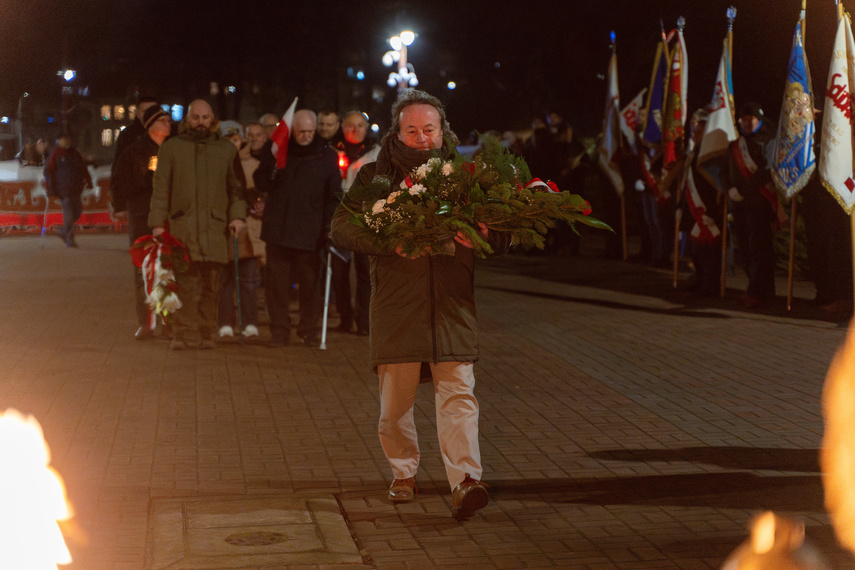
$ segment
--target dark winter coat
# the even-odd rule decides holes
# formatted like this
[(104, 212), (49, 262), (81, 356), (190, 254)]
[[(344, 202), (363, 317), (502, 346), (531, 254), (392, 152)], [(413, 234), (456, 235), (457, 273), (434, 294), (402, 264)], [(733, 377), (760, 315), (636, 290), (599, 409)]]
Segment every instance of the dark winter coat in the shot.
[(79, 198), (86, 186), (92, 187), (92, 180), (85, 161), (78, 151), (72, 148), (66, 149), (60, 147), (53, 152), (43, 172), (48, 195), (62, 198)]
[(302, 250), (315, 250), (322, 246), (329, 230), (332, 215), (338, 203), (334, 194), (340, 190), (341, 180), (336, 151), (322, 144), (320, 137), (316, 137), (310, 145), (301, 148), (292, 138), (289, 144), (287, 166), (276, 174), (273, 187), (265, 202), (262, 225), (261, 238), (267, 244)]
[(152, 193), (154, 172), (157, 166), (157, 158), (159, 147), (156, 142), (147, 135), (138, 139), (118, 155), (110, 185), (112, 201), (114, 211), (119, 212), (127, 211), (134, 215), (148, 215)]
[(759, 191), (763, 185), (771, 185), (772, 181), (770, 166), (772, 156), (774, 152), (774, 141), (776, 134), (776, 128), (767, 118), (756, 132), (741, 135), (748, 149), (749, 155), (757, 167), (757, 171), (750, 176), (741, 170), (735, 157), (734, 146), (738, 145), (740, 141), (731, 142), (731, 153), (729, 157), (729, 176), (730, 184), (736, 187), (745, 200), (745, 205), (757, 203), (762, 203), (766, 200)]
[[(362, 205), (348, 199), (347, 195), (333, 217), (332, 236), (336, 246), (370, 255), (371, 283), (370, 324), (370, 361), (373, 368), (381, 364), (413, 362), (476, 362), (479, 356), (476, 311), (474, 295), (474, 251), (457, 243), (454, 255), (427, 255), (412, 259), (405, 258), (390, 250), (379, 249), (372, 242), (359, 234), (360, 228), (348, 221), (351, 215), (347, 208), (358, 211)], [(376, 162), (364, 166), (357, 175), (355, 185), (368, 185), (373, 179), (378, 168)], [(497, 253), (503, 252), (510, 245), (503, 234), (491, 232), (489, 241)], [(393, 174), (391, 189), (396, 189), (408, 172), (398, 170)], [(431, 156), (426, 151), (425, 161)]]

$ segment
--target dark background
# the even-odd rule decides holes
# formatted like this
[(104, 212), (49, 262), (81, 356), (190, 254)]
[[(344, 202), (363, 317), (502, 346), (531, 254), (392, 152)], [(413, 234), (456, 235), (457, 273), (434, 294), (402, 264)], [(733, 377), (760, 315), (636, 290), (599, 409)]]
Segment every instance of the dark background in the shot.
[[(709, 103), (727, 26), (725, 14), (729, 2), (714, 0), (583, 0), (510, 2), (473, 0), (408, 2), (399, 0), (371, 2), (332, 0), (234, 1), (164, 0), (112, 1), (0, 0), (0, 114), (14, 116), (21, 94), (30, 93), (27, 104), (60, 107), (60, 68), (73, 67), (92, 98), (119, 97), (131, 104), (139, 94), (154, 94), (169, 102), (185, 104), (197, 96), (208, 96), (210, 82), (237, 86), (235, 95), (214, 98), (221, 118), (240, 118), (241, 108), (281, 114), (294, 96), (300, 96), (302, 107), (364, 108), (384, 127), (395, 91), (384, 83), (389, 71), (379, 60), (388, 47), (387, 38), (408, 27), (419, 34), (408, 54), (424, 89), (446, 100), (453, 128), (461, 135), (471, 130), (526, 128), (534, 116), (555, 108), (582, 132), (595, 133), (600, 127), (606, 87), (603, 79), (609, 58), (609, 30), (616, 31), (620, 90), (624, 105), (648, 83), (661, 20), (671, 30), (681, 14), (687, 19), (685, 33), (689, 65), (689, 110)], [(746, 0), (732, 2), (739, 9), (734, 28), (734, 90), (737, 106), (751, 99), (762, 103), (768, 115), (777, 118), (794, 28), (801, 6), (801, 0)], [(817, 99), (820, 106), (836, 27), (835, 0), (808, 0), (806, 45)], [(364, 81), (348, 78), (348, 69), (365, 71)], [(450, 79), (459, 85), (453, 92), (444, 87)]]

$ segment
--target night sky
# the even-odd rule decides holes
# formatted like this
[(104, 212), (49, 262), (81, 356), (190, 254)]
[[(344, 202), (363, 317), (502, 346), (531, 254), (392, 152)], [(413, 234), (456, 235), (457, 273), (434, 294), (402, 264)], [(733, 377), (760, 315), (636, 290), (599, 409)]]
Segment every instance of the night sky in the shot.
[[(599, 130), (606, 88), (603, 78), (609, 57), (609, 30), (616, 31), (621, 98), (625, 104), (648, 83), (661, 20), (671, 30), (681, 14), (687, 19), (685, 34), (689, 62), (690, 110), (709, 103), (726, 27), (725, 11), (732, 2), (739, 9), (734, 28), (734, 88), (737, 105), (750, 99), (761, 101), (769, 114), (777, 118), (795, 23), (801, 6), (801, 0), (661, 0), (584, 0), (509, 2), (474, 0), (405, 2), (400, 0), (369, 2), (333, 0), (274, 1), (118, 0), (0, 0), (0, 114), (13, 115), (20, 95), (27, 90), (35, 99), (58, 102), (60, 81), (55, 72), (67, 65), (79, 71), (79, 81), (90, 86), (92, 96), (131, 96), (137, 92), (188, 100), (206, 93), (210, 81), (236, 85), (260, 110), (282, 113), (295, 94), (310, 108), (330, 106), (346, 110), (355, 101), (368, 101), (373, 87), (384, 93), (386, 109), (395, 92), (384, 83), (389, 71), (380, 62), (388, 37), (407, 27), (419, 34), (408, 54), (424, 89), (446, 100), (452, 125), (460, 135), (472, 130), (526, 128), (532, 117), (555, 108), (586, 134)], [(821, 102), (836, 24), (835, 0), (808, 0), (807, 49), (817, 99)], [(367, 78), (358, 85), (346, 79), (347, 68), (363, 70)], [(452, 79), (459, 87), (450, 93), (444, 85)], [(360, 98), (353, 98), (353, 86), (361, 90)], [(855, 0), (843, 4), (855, 10)]]

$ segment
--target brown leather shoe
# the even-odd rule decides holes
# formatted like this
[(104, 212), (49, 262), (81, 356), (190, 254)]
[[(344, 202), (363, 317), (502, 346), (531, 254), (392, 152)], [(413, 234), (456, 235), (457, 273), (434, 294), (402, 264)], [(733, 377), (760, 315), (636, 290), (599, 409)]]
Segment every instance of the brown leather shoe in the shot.
[(387, 493), (388, 498), (394, 503), (405, 503), (413, 501), (418, 492), (418, 490), (414, 478), (410, 477), (405, 479), (395, 479), (391, 485)]
[(465, 520), (472, 516), (475, 512), (481, 509), (487, 505), (489, 499), (485, 484), (473, 479), (466, 473), (464, 480), (452, 491), (452, 515), (457, 520)]

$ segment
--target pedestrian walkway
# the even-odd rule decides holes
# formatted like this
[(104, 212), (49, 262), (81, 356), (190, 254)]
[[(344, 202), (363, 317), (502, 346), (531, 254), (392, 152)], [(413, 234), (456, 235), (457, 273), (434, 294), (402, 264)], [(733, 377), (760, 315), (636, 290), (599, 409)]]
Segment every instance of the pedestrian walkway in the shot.
[(752, 516), (767, 509), (805, 519), (808, 540), (825, 552), (836, 568), (852, 568), (855, 560), (837, 545), (825, 511), (817, 456), (822, 434), (820, 392), (828, 365), (846, 329), (814, 313), (809, 285), (798, 283), (793, 313), (778, 305), (758, 313), (739, 310), (732, 290), (724, 300), (699, 300), (671, 287), (669, 272), (588, 256), (564, 259), (510, 255), (480, 263), (476, 278), (482, 357), (477, 369), (485, 479), (490, 485), (490, 504), (467, 522), (455, 522), (435, 435), (433, 396), (429, 385), (421, 386), (415, 409), (422, 449), (418, 500), (397, 507), (384, 498), (391, 476), (375, 433), (378, 413), (377, 380), (367, 364), (367, 337), (331, 333), (325, 350), (293, 346), (272, 350), (260, 343), (223, 342), (216, 350), (170, 352), (165, 340), (135, 341), (131, 267), (124, 235), (80, 235), (78, 251), (51, 237), (0, 237), (0, 291), (5, 317), (0, 324), (0, 411), (11, 406), (40, 420), (77, 515), (65, 532), (76, 570), (167, 568), (428, 568), (713, 569), (744, 539)]

